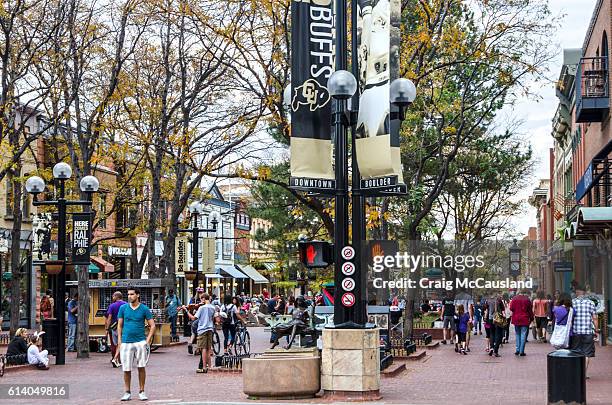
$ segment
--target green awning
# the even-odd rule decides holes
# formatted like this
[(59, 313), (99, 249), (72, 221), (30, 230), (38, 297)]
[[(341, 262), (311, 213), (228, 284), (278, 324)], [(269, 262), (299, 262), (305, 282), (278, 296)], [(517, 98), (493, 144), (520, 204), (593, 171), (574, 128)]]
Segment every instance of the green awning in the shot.
[(578, 218), (578, 222), (582, 224), (601, 223), (607, 223), (612, 225), (612, 207), (583, 207), (579, 209)]
[(96, 273), (96, 274), (100, 272), (100, 268), (94, 264), (92, 263), (90, 263), (88, 267), (88, 272), (91, 273)]

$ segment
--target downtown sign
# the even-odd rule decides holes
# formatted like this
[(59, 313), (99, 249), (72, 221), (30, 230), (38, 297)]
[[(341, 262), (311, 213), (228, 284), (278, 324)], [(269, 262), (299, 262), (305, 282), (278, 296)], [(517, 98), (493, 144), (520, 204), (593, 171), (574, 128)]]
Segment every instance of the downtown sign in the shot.
[(336, 184), (332, 162), (333, 151), (331, 138), (332, 132), (331, 124), (332, 110), (331, 97), (327, 88), (328, 79), (334, 71), (334, 13), (332, 0), (293, 0), (291, 4), (291, 17), (292, 21), (291, 44), (292, 65), (291, 70), (291, 97), (290, 101), (291, 117), (291, 140), (290, 145), (291, 159), (290, 163), (291, 173), (290, 186), (296, 190), (326, 193), (333, 193)]

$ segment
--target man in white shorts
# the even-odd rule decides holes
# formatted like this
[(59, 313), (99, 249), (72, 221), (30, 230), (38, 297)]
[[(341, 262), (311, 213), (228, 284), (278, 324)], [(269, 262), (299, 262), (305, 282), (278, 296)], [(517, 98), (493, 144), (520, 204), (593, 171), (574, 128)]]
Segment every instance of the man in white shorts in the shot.
[[(144, 391), (145, 387), (146, 373), (145, 368), (149, 358), (150, 350), (150, 346), (155, 330), (155, 323), (150, 309), (145, 305), (140, 302), (140, 290), (131, 286), (128, 290), (128, 305), (124, 305), (120, 307), (118, 315), (118, 324), (117, 328), (118, 336), (118, 343), (115, 358), (121, 355), (122, 368), (124, 372), (125, 393), (120, 400), (127, 401), (131, 399), (131, 372), (134, 365), (138, 368), (139, 382), (140, 389), (139, 394), (139, 399), (143, 401), (148, 399)], [(149, 332), (145, 339), (145, 320), (148, 324), (149, 328)]]

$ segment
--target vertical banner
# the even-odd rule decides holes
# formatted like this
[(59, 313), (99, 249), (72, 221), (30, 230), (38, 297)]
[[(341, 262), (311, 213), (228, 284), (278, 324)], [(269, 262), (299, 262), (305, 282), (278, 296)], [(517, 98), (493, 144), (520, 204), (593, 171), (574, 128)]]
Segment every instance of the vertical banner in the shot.
[(293, 0), (291, 4), (291, 106), (291, 120), (290, 165), (291, 173), (290, 186), (296, 189), (319, 192), (335, 190), (335, 178), (332, 163), (332, 155), (333, 151), (331, 139), (332, 130), (331, 123), (332, 106), (331, 97), (327, 88), (327, 82), (334, 70), (334, 16), (332, 0)]
[(187, 247), (189, 242), (187, 237), (177, 237), (175, 240), (175, 274), (177, 275), (184, 276), (184, 272), (188, 269), (187, 251)]
[[(400, 66), (401, 20), (401, 0), (390, 0), (390, 79), (390, 83), (399, 78)], [(401, 121), (399, 118), (399, 107), (390, 104), (391, 117), (390, 122), (390, 135), (391, 157), (393, 169), (394, 173), (398, 176), (398, 184), (404, 184), (403, 174), (400, 149), (400, 133)]]
[(74, 213), (72, 216), (73, 223), (72, 246), (72, 265), (90, 265), (90, 248), (91, 226), (91, 213)]
[(215, 252), (216, 242), (215, 238), (201, 238), (202, 244), (200, 251), (202, 252), (203, 261), (202, 259), (202, 273), (215, 273)]
[[(400, 173), (399, 152), (399, 120), (390, 120), (390, 81), (399, 75), (399, 31), (401, 4), (399, 0), (358, 0), (358, 37), (359, 83), (361, 92), (357, 128), (356, 153), (361, 174), (364, 179), (386, 177), (390, 179), (380, 183), (386, 187), (397, 184)], [(365, 184), (363, 188), (372, 188)]]

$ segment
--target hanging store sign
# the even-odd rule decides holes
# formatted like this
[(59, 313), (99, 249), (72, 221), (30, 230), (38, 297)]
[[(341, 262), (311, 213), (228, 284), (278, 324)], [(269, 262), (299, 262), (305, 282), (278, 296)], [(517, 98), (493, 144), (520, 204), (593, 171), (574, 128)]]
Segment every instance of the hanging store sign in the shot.
[(215, 238), (202, 238), (201, 241), (202, 241), (201, 250), (203, 256), (202, 265), (202, 272), (210, 274), (215, 273), (215, 256), (216, 242)]
[(334, 171), (332, 165), (331, 121), (331, 97), (327, 88), (327, 82), (334, 70), (334, 21), (333, 2), (329, 0), (311, 0), (307, 1), (293, 0), (291, 6), (291, 19), (292, 23), (291, 42), (292, 65), (291, 70), (292, 81), (290, 106), (291, 112), (291, 136), (290, 149), (291, 187), (299, 190), (322, 192), (335, 189)]
[(175, 271), (177, 276), (183, 276), (185, 271), (188, 270), (187, 247), (189, 242), (187, 237), (177, 237), (175, 241)]
[(72, 265), (90, 265), (90, 252), (91, 248), (90, 244), (91, 236), (91, 213), (74, 213), (72, 216), (73, 225), (72, 240)]
[(364, 179), (384, 182), (390, 176), (395, 176), (398, 181), (385, 187), (363, 187), (377, 190), (370, 195), (382, 195), (379, 191), (403, 183), (400, 154), (400, 139), (399, 134), (401, 122), (399, 119), (397, 107), (390, 105), (390, 82), (399, 77), (399, 55), (401, 4), (399, 0), (380, 0), (376, 2), (368, 0), (358, 0), (358, 25), (359, 75), (360, 95), (357, 128), (356, 152), (358, 164), (361, 175)]
[(108, 249), (108, 254), (109, 256), (118, 257), (130, 257), (132, 254), (132, 249), (128, 247), (109, 246)]

